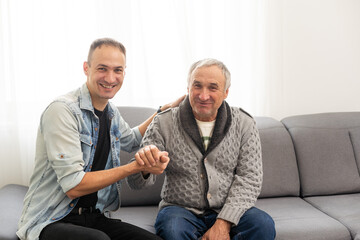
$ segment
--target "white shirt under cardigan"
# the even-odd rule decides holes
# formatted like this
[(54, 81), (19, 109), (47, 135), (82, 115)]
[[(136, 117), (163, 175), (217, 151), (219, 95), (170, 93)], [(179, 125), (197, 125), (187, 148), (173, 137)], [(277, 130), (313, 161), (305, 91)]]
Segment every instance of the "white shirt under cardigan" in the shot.
[(199, 133), (200, 131), (202, 141), (204, 145), (205, 150), (207, 150), (208, 147), (211, 140), (211, 138), (215, 124), (215, 120), (213, 121), (207, 122), (201, 121), (196, 119), (197, 124), (199, 128)]
[[(239, 108), (229, 107), (225, 101), (219, 109), (211, 144), (206, 151), (203, 147), (198, 129), (187, 97), (179, 107), (161, 113), (156, 116), (146, 132), (142, 142), (143, 146), (151, 144), (156, 145), (159, 149), (168, 151), (170, 159), (169, 165), (165, 171), (166, 176), (161, 195), (160, 208), (171, 205), (181, 206), (197, 214), (201, 214), (209, 208), (219, 213), (218, 217), (237, 225), (241, 217), (248, 209), (254, 206), (261, 189), (262, 179), (262, 164), (260, 138), (254, 120)], [(154, 181), (155, 174), (145, 180), (140, 173), (127, 177), (130, 187), (138, 189), (143, 187)]]

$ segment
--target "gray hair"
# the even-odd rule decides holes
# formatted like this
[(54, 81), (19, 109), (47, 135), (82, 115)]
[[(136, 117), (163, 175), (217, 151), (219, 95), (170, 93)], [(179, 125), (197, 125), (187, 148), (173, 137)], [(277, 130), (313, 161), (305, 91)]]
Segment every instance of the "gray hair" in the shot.
[(200, 60), (192, 64), (192, 65), (190, 68), (188, 75), (188, 80), (187, 78), (188, 83), (188, 87), (189, 87), (191, 80), (191, 78), (197, 69), (203, 67), (217, 66), (221, 69), (226, 81), (225, 82), (225, 91), (230, 87), (231, 83), (231, 75), (224, 63), (218, 60), (210, 58), (205, 59), (201, 60)]
[(91, 63), (91, 60), (93, 53), (95, 50), (95, 49), (104, 45), (107, 46), (111, 46), (119, 49), (125, 56), (126, 59), (126, 50), (123, 44), (113, 39), (109, 38), (99, 38), (101, 39), (96, 39), (91, 45), (89, 50), (87, 62), (89, 65), (90, 67)]

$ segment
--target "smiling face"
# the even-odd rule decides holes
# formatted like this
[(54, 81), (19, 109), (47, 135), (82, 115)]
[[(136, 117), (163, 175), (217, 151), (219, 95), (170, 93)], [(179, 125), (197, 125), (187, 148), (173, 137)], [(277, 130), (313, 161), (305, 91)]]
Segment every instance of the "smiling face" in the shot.
[(228, 94), (229, 89), (225, 90), (225, 77), (221, 69), (215, 65), (210, 66), (206, 66), (198, 68), (192, 75), (189, 84), (188, 91), (190, 104), (192, 108), (195, 118), (201, 121), (211, 121), (216, 120), (217, 112), (222, 103), (226, 98)]
[(85, 74), (87, 77), (87, 81), (86, 83), (89, 90), (94, 108), (101, 111), (105, 108), (107, 104), (109, 99), (112, 99), (121, 87), (124, 79), (125, 73), (126, 61), (124, 53), (117, 48), (112, 46), (103, 45), (96, 48), (93, 53), (91, 58), (91, 62), (85, 62), (83, 67)]

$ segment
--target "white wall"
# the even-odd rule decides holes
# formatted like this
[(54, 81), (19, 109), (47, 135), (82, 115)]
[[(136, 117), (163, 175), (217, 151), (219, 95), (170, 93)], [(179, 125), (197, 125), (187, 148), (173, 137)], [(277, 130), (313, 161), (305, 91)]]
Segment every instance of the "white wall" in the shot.
[[(279, 8), (272, 9), (272, 26), (270, 30), (272, 48), (269, 59), (271, 67), (276, 68), (269, 70), (273, 82), (282, 81), (282, 88), (272, 90), (272, 99), (269, 105), (269, 115), (279, 119), (292, 115), (339, 111), (360, 111), (360, 0), (280, 0)], [(271, 65), (272, 60), (277, 63)]]

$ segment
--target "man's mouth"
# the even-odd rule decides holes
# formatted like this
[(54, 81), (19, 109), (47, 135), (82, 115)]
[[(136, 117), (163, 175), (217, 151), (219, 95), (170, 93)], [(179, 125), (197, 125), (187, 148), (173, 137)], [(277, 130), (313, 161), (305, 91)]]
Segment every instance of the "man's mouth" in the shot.
[(115, 87), (115, 85), (109, 85), (101, 84), (100, 82), (100, 86), (105, 87), (103, 88), (111, 89)]
[(200, 102), (199, 100), (198, 104), (202, 106), (207, 106), (212, 104), (212, 102)]

